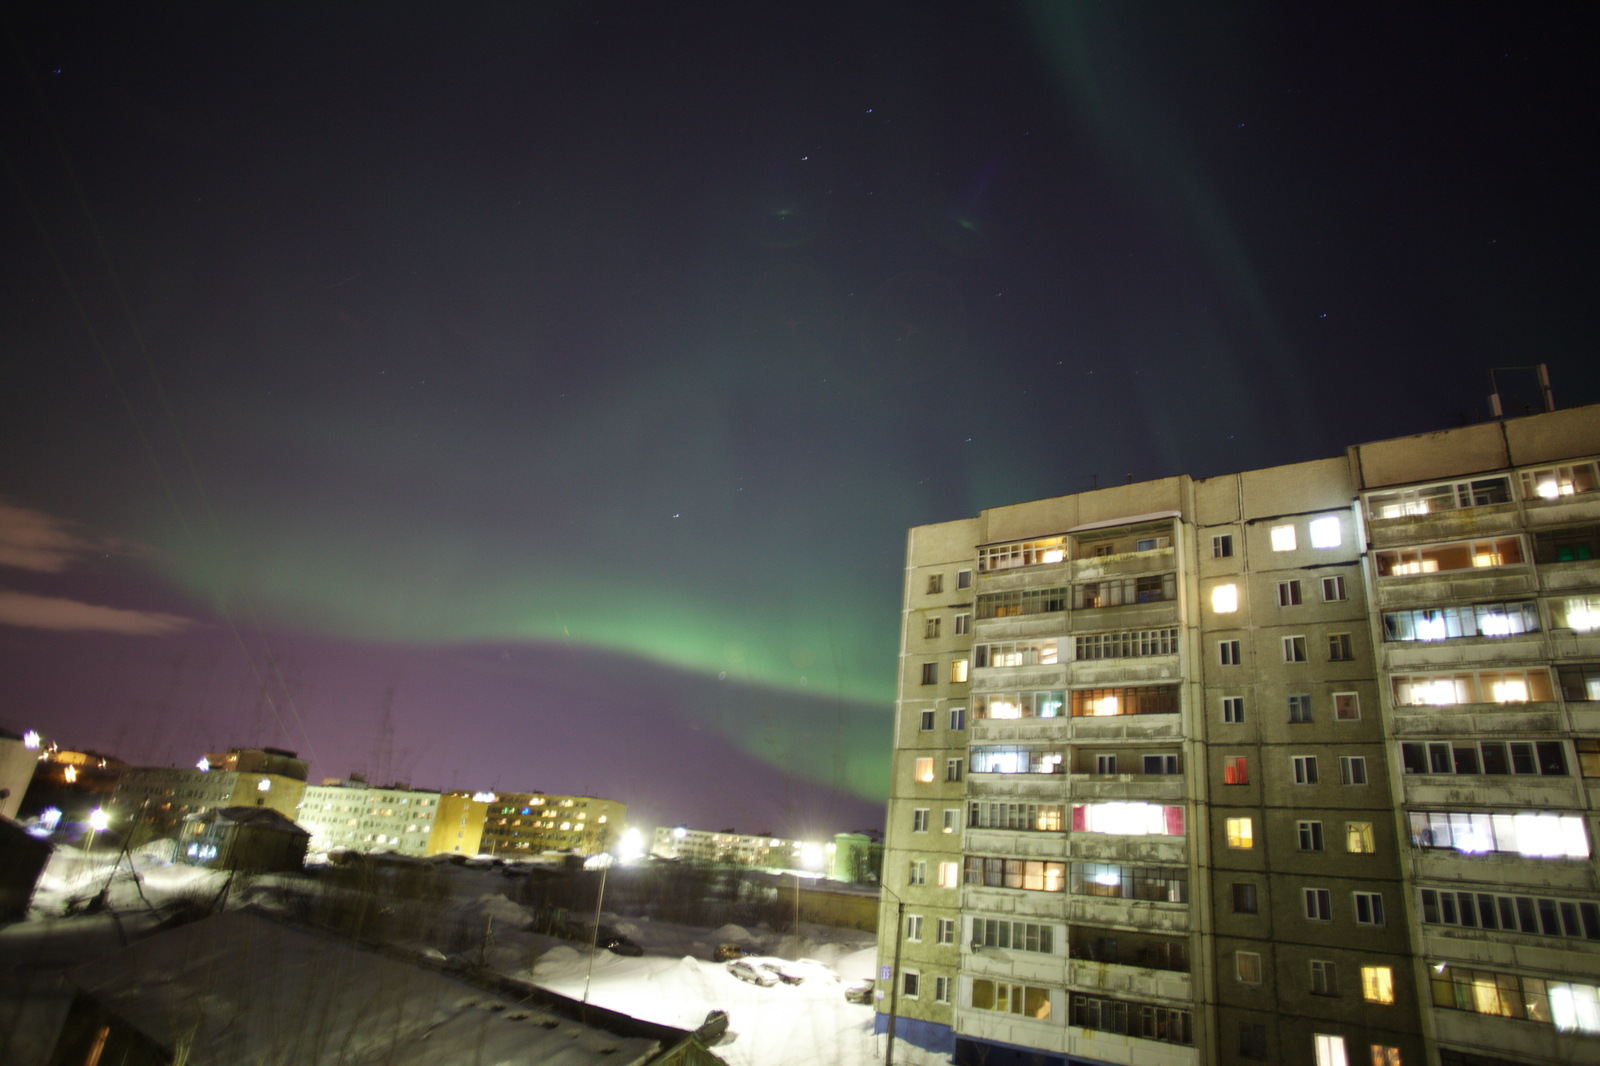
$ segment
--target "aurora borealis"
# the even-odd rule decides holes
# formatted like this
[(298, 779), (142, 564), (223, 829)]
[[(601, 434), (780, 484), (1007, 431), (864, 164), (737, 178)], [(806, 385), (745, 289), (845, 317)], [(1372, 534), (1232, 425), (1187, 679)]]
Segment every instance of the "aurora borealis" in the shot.
[(203, 749), (267, 743), (309, 754), (316, 778), (364, 770), (427, 786), (587, 792), (627, 801), (642, 821), (793, 833), (875, 826), (886, 786), (903, 530), (990, 506), (1138, 478), (1247, 469), (1476, 418), (1490, 367), (1549, 362), (1564, 406), (1600, 399), (1593, 353), (1594, 215), (1584, 135), (1560, 115), (1595, 94), (1576, 11), (1447, 8), (1376, 13), (1252, 4), (1156, 9), (1094, 4), (817, 3), (779, 10), (736, 4), (168, 4), (136, 10), (66, 2), (6, 9), (3, 335), (10, 368), (0, 401), (0, 660), (9, 692), (0, 723), (139, 761), (190, 763)]

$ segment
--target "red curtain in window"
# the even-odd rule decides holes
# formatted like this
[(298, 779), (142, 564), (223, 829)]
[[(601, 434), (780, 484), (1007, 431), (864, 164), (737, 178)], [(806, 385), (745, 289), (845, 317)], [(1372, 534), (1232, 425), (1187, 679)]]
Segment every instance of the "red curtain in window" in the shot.
[(1165, 811), (1166, 830), (1167, 835), (1180, 836), (1184, 835), (1184, 809), (1180, 806), (1166, 806)]
[(1082, 832), (1087, 831), (1088, 809), (1086, 805), (1075, 805), (1072, 809), (1072, 827), (1073, 831)]

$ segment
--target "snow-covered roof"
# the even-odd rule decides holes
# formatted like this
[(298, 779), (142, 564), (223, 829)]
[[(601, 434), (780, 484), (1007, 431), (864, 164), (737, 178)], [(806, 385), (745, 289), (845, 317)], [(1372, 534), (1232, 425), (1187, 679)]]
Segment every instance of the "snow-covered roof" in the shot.
[(242, 825), (282, 832), (294, 833), (310, 837), (308, 832), (283, 814), (271, 808), (262, 807), (231, 806), (223, 808), (210, 808), (184, 816), (184, 821), (211, 821)]
[(533, 1002), (487, 992), (445, 974), (361, 948), (344, 939), (302, 931), (249, 913), (229, 912), (149, 938), (74, 973), (74, 980), (84, 992), (169, 1052), (187, 1041), (190, 1066), (228, 1066), (248, 1062), (285, 1062), (305, 1066), (437, 1066), (600, 1066), (647, 1064), (662, 1048), (661, 1040), (620, 1034), (573, 1020)]

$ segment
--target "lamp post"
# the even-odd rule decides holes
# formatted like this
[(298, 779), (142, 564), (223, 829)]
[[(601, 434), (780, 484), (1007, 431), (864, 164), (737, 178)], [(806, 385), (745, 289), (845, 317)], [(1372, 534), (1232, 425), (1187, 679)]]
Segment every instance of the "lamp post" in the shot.
[(85, 838), (83, 852), (83, 860), (86, 873), (94, 839), (97, 834), (109, 825), (109, 816), (102, 808), (97, 807), (89, 814), (88, 821), (91, 830)]
[(894, 928), (895, 944), (894, 960), (891, 967), (889, 976), (890, 986), (890, 998), (889, 1015), (886, 1030), (885, 1066), (892, 1066), (897, 1016), (899, 978), (905, 909), (905, 902), (895, 893), (880, 881), (880, 890), (889, 893), (896, 902), (896, 920)]

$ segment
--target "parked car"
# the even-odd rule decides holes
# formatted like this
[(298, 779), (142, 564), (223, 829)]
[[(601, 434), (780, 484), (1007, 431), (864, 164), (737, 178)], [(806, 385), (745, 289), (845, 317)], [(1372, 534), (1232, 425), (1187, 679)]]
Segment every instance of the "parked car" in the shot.
[(724, 943), (717, 946), (714, 952), (714, 961), (725, 962), (744, 957), (747, 953), (743, 948), (736, 944), (730, 943)]
[(727, 963), (727, 971), (742, 981), (755, 984), (761, 987), (770, 987), (779, 983), (779, 975), (765, 966), (757, 966), (744, 959), (737, 959)]
[(850, 1003), (871, 1004), (873, 1000), (874, 982), (871, 978), (848, 982), (845, 987), (845, 997)]
[(644, 954), (642, 947), (627, 937), (616, 934), (602, 936), (599, 941), (600, 946), (605, 948), (616, 954), (633, 957), (638, 957)]
[(729, 1021), (727, 1013), (722, 1010), (712, 1010), (707, 1014), (705, 1019), (695, 1033), (708, 1046), (713, 1045), (719, 1041), (727, 1032)]

